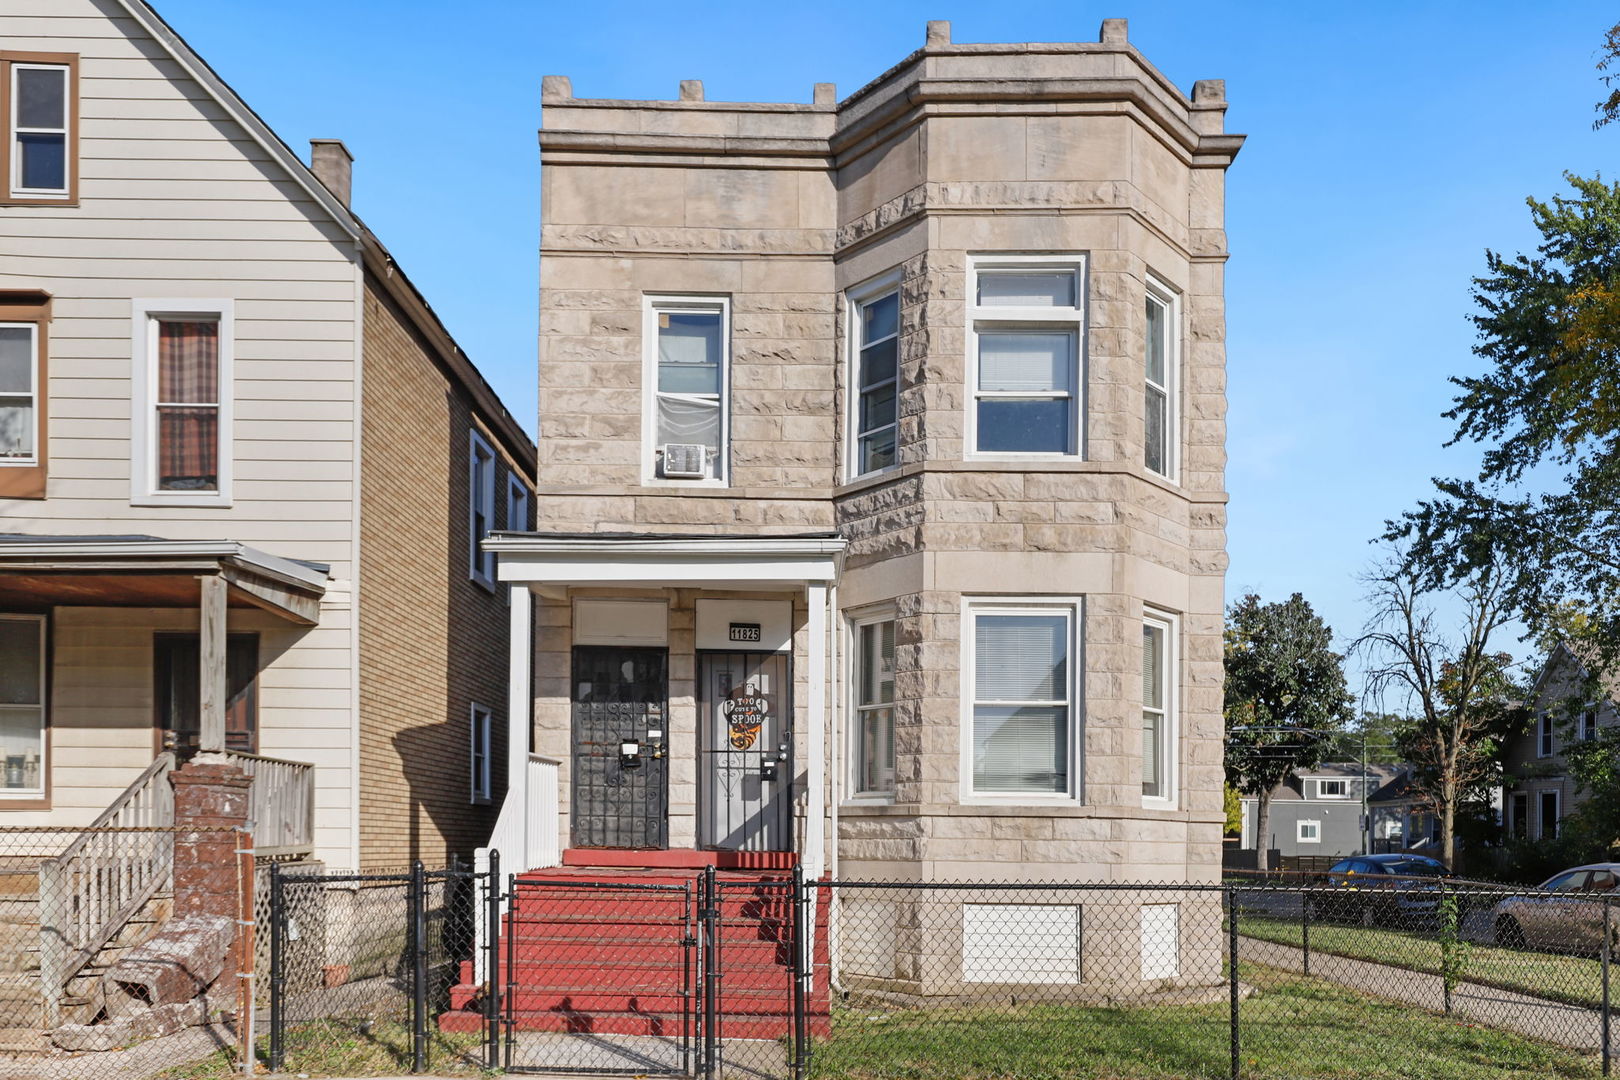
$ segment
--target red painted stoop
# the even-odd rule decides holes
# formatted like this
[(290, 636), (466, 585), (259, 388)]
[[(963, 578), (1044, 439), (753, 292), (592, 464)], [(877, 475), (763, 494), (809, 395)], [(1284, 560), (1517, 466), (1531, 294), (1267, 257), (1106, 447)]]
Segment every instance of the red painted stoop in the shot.
[[(696, 898), (702, 871), (694, 868), (614, 868), (565, 866), (524, 874), (502, 926), (500, 982), (507, 982), (508, 941), (514, 957), (512, 1016), (517, 1030), (667, 1036), (695, 1030), (701, 999), (699, 975), (681, 938), (697, 932)], [(727, 1038), (779, 1039), (792, 1033), (792, 1008), (788, 892), (780, 887), (748, 887), (786, 881), (790, 875), (779, 869), (725, 869), (716, 874), (722, 885), (720, 911), (720, 1034)], [(482, 1031), (482, 987), (473, 983), (473, 963), (463, 961), (460, 983), (451, 990), (451, 1010), (438, 1018), (441, 1031)], [(816, 903), (815, 978), (807, 1009), (812, 1035), (826, 1035), (829, 1028), (826, 903)], [(611, 884), (676, 887), (672, 889), (613, 889)]]

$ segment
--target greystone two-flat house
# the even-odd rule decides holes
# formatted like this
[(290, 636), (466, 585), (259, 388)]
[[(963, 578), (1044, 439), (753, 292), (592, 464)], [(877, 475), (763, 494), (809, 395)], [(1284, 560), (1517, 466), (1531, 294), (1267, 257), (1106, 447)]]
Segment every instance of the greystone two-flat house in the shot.
[[(1293, 775), (1273, 791), (1270, 804), (1268, 849), (1286, 856), (1338, 856), (1365, 853), (1367, 845), (1363, 827), (1363, 788), (1373, 805), (1381, 794), (1407, 775), (1405, 767), (1370, 764), (1364, 768), (1359, 762), (1325, 763), (1315, 769)], [(1262, 838), (1255, 836), (1258, 822), (1257, 800), (1253, 797), (1243, 797), (1241, 847), (1253, 851)], [(1401, 834), (1399, 815), (1374, 815), (1374, 846), (1391, 841)]]
[[(673, 101), (579, 98), (566, 77), (544, 79), (538, 531), (487, 541), (512, 600), (513, 701), (533, 690), (533, 733), (513, 724), (509, 790), (492, 844), (525, 865), (801, 867), (809, 877), (1215, 881), (1222, 823), (1221, 643), (1225, 549), (1224, 177), (1243, 140), (1224, 131), (1224, 83), (1204, 80), (1184, 94), (1128, 43), (1125, 20), (1107, 20), (1097, 42), (1002, 45), (953, 43), (947, 23), (929, 23), (926, 45), (842, 101), (823, 83), (808, 104), (712, 102), (690, 81)], [(1143, 909), (1143, 949), (1163, 972), (1208, 967), (1219, 957), (1179, 955), (1191, 916)]]
[(1533, 839), (1555, 839), (1559, 834), (1561, 820), (1573, 812), (1587, 796), (1569, 773), (1566, 752), (1574, 744), (1595, 739), (1601, 730), (1613, 728), (1620, 720), (1615, 707), (1612, 679), (1596, 695), (1587, 687), (1587, 670), (1578, 655), (1562, 642), (1547, 658), (1532, 687), (1527, 704), (1533, 719), (1528, 729), (1506, 744), (1503, 754), (1502, 823), (1507, 835)]

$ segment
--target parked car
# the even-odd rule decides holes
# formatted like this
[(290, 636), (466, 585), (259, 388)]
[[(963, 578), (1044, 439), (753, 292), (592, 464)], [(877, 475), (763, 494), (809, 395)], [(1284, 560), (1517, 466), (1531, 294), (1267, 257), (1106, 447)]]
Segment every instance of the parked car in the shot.
[[(1608, 862), (1585, 865), (1560, 872), (1541, 884), (1535, 894), (1514, 896), (1498, 903), (1493, 910), (1494, 939), (1498, 945), (1515, 948), (1531, 948), (1596, 955), (1601, 952), (1605, 921), (1605, 897), (1612, 897), (1612, 903), (1620, 906), (1620, 863)], [(1620, 944), (1620, 909), (1608, 916), (1611, 945)]]
[(1350, 857), (1340, 861), (1329, 870), (1325, 883), (1307, 896), (1312, 917), (1316, 919), (1386, 925), (1433, 915), (1438, 907), (1441, 881), (1451, 874), (1444, 862), (1426, 856), (1407, 854), (1382, 854)]

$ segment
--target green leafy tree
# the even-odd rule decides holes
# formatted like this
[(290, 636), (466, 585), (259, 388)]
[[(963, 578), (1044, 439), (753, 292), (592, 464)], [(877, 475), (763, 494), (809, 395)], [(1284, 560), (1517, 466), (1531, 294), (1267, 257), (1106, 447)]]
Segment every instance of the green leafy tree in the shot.
[[(1452, 443), (1475, 443), (1484, 453), (1475, 477), (1437, 479), (1437, 494), (1386, 527), (1386, 538), (1405, 541), (1411, 566), (1425, 590), (1445, 588), (1492, 574), (1508, 603), (1536, 631), (1549, 632), (1573, 610), (1585, 614), (1592, 645), (1589, 665), (1594, 679), (1620, 660), (1620, 403), (1620, 185), (1565, 174), (1572, 191), (1546, 202), (1528, 199), (1531, 217), (1542, 238), (1534, 256), (1486, 253), (1486, 273), (1474, 279), (1476, 354), (1486, 365), (1484, 372), (1451, 380), (1460, 388), (1447, 417), (1456, 423)], [(1620, 56), (1619, 28), (1610, 32), (1611, 58)]]
[(1241, 835), (1242, 827), (1242, 812), (1241, 793), (1228, 783), (1224, 787), (1224, 800), (1223, 805), (1225, 820), (1223, 831), (1224, 836), (1236, 836)]
[(1462, 628), (1455, 638), (1439, 630), (1430, 595), (1398, 549), (1367, 577), (1368, 599), (1375, 611), (1364, 633), (1351, 648), (1367, 660), (1368, 692), (1382, 701), (1394, 695), (1411, 718), (1394, 732), (1401, 757), (1413, 766), (1413, 786), (1431, 804), (1439, 821), (1441, 858), (1455, 867), (1457, 854), (1456, 834), (1459, 814), (1483, 798), (1500, 778), (1501, 741), (1523, 726), (1522, 691), (1514, 682), (1512, 656), (1493, 648), (1493, 638), (1513, 618), (1503, 580), (1486, 569), (1454, 590), (1462, 612)]
[(1408, 722), (1408, 718), (1398, 713), (1382, 712), (1363, 712), (1353, 719), (1346, 730), (1333, 737), (1324, 753), (1324, 761), (1362, 762), (1364, 751), (1367, 765), (1395, 765), (1403, 761), (1396, 736)]
[(1330, 738), (1342, 730), (1352, 711), (1340, 654), (1332, 651), (1332, 631), (1297, 592), (1288, 601), (1267, 604), (1251, 593), (1229, 607), (1225, 635), (1225, 671), (1226, 771), (1229, 785), (1256, 799), (1257, 868), (1267, 870), (1272, 791), (1294, 771), (1319, 765)]

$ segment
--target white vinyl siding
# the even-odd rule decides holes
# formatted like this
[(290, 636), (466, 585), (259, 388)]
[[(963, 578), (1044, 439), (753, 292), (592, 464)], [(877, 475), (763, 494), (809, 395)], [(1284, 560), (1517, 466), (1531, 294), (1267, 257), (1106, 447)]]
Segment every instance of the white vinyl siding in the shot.
[[(725, 483), (729, 453), (730, 308), (727, 299), (708, 297), (650, 296), (644, 298), (643, 327), (645, 377), (643, 462), (645, 479), (673, 484)], [(703, 446), (702, 476), (671, 476), (673, 453), (668, 447)]]
[(967, 453), (971, 457), (1067, 457), (1080, 455), (1083, 404), (1081, 359), (1084, 330), (1084, 263), (1077, 257), (976, 257), (969, 262)]
[(0, 322), (0, 466), (31, 466), (38, 463), (39, 431), (41, 419), (38, 408), (39, 386), (39, 341), (38, 324), (31, 322)]
[(1046, 984), (1074, 984), (1081, 981), (1081, 946), (1082, 914), (1081, 905), (968, 903), (963, 905), (962, 977), (964, 982)]
[(1074, 799), (1076, 787), (1075, 652), (1079, 614), (1078, 602), (968, 600), (964, 615), (965, 685), (964, 796), (1016, 802)]
[(468, 492), (469, 573), (472, 580), (489, 589), (494, 590), (495, 558), (493, 553), (483, 550), (481, 541), (495, 528), (495, 487), (496, 459), (492, 447), (476, 430), (469, 433)]
[(1175, 904), (1145, 904), (1139, 908), (1140, 975), (1143, 980), (1172, 978), (1180, 975), (1179, 956), (1179, 906)]

